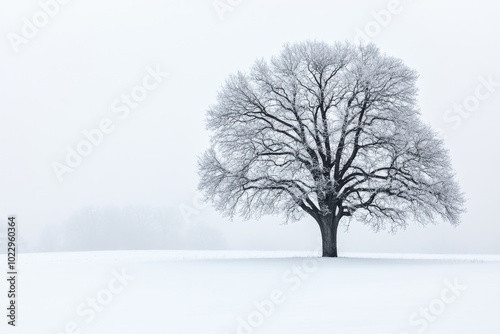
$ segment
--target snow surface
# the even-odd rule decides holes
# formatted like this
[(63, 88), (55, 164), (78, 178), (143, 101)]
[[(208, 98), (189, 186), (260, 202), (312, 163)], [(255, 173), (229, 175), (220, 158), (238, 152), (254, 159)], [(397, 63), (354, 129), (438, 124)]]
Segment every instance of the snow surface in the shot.
[[(305, 252), (139, 251), (99, 252), (24, 254), (19, 255), (18, 310), (18, 327), (7, 326), (4, 314), (1, 327), (7, 328), (7, 333), (25, 333), (32, 334), (87, 333), (125, 334), (132, 333), (176, 333), (231, 334), (235, 333), (310, 334), (318, 333), (373, 334), (442, 333), (500, 334), (500, 256), (448, 255), (444, 256), (379, 254), (344, 254), (344, 258), (332, 259), (315, 258)], [(121, 271), (132, 277), (122, 283), (114, 278)], [(6, 305), (6, 281), (2, 279), (1, 289)], [(93, 311), (89, 303), (93, 298), (100, 311)], [(427, 309), (428, 320), (418, 312)], [(449, 287), (453, 284), (460, 286), (454, 293)], [(266, 306), (263, 312), (255, 303)]]

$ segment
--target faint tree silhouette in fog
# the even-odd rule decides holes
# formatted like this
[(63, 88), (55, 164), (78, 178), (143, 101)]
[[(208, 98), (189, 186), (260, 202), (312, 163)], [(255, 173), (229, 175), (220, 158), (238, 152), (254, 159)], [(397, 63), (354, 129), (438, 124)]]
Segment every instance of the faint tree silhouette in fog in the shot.
[(220, 232), (206, 225), (195, 222), (186, 223), (182, 218), (178, 210), (133, 206), (124, 208), (108, 206), (87, 207), (74, 213), (62, 224), (45, 229), (39, 250), (54, 251), (80, 251), (103, 250), (138, 250), (161, 249), (223, 249), (225, 245), (224, 238)]

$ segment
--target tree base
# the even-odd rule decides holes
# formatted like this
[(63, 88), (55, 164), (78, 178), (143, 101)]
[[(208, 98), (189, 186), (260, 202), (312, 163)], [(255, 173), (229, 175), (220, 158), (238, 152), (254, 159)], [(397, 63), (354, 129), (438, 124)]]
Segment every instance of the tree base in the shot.
[(322, 239), (322, 257), (338, 257), (337, 246), (337, 231), (339, 223), (341, 217), (339, 216), (336, 217), (332, 216), (323, 216), (318, 222), (320, 227)]

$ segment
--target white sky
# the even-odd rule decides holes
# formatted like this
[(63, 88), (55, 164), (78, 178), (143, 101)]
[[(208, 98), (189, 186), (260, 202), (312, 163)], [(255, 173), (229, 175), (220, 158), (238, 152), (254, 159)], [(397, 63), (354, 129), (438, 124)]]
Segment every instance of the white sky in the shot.
[[(499, 253), (500, 228), (497, 217), (500, 182), (497, 175), (498, 162), (500, 86), (486, 90), (480, 78), (500, 82), (499, 3), (492, 1), (459, 1), (401, 0), (397, 12), (380, 26), (373, 13), (389, 8), (390, 1), (287, 1), (243, 0), (221, 19), (210, 0), (199, 1), (115, 0), (71, 0), (60, 9), (37, 34), (15, 52), (8, 38), (9, 33), (21, 34), (23, 16), (31, 19), (41, 8), (37, 0), (0, 2), (0, 220), (17, 213), (26, 239), (33, 238), (48, 224), (63, 222), (73, 212), (90, 205), (144, 205), (176, 207), (192, 206), (198, 179), (196, 172), (197, 157), (208, 145), (209, 136), (204, 125), (206, 108), (215, 101), (217, 90), (230, 73), (246, 69), (257, 59), (278, 53), (284, 43), (315, 39), (331, 42), (356, 39), (357, 33), (371, 27), (372, 39), (385, 53), (401, 58), (419, 73), (420, 104), (425, 121), (442, 130), (447, 140), (459, 181), (468, 198), (468, 211), (458, 229), (447, 226), (412, 227), (394, 236), (385, 233), (373, 234), (365, 227), (353, 224), (349, 233), (340, 235), (340, 250), (351, 251)], [(231, 222), (206, 207), (192, 218), (208, 222), (224, 232), (232, 248), (271, 249), (311, 249), (318, 241), (319, 231), (312, 219), (282, 227), (280, 217), (267, 217), (258, 222)], [(103, 118), (111, 118), (116, 127), (91, 154), (60, 184), (52, 169), (53, 161), (64, 162), (67, 145), (74, 148), (84, 138), (81, 131), (95, 128)], [(143, 81), (148, 66), (154, 68), (158, 65), (170, 75), (124, 120), (111, 111), (111, 103)], [(468, 103), (469, 115), (452, 111), (446, 114), (454, 105)], [(481, 98), (473, 98), (477, 88)], [(219, 0), (224, 3), (237, 1)]]

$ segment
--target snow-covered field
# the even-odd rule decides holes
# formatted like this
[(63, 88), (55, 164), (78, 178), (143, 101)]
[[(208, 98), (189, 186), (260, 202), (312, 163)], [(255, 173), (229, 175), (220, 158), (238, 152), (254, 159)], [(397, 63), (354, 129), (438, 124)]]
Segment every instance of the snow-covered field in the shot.
[[(366, 334), (441, 333), (500, 334), (500, 256), (441, 256), (382, 255), (360, 258), (355, 254), (346, 254), (344, 258), (330, 259), (310, 257), (305, 253), (275, 252), (250, 252), (123, 251), (109, 252), (19, 254), (19, 294), (18, 327), (6, 326), (5, 314), (2, 326), (9, 333), (46, 334), (72, 333), (135, 334), (171, 333), (210, 334), (256, 333), (311, 334), (319, 333)], [(7, 289), (6, 280), (1, 281), (2, 296)]]

